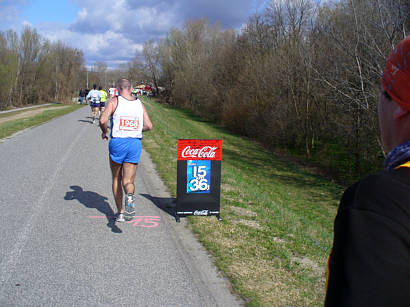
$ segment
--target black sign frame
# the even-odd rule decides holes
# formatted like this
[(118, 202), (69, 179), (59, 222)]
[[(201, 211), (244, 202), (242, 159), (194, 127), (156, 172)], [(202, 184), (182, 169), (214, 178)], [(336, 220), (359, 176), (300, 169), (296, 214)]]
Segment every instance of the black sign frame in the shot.
[(188, 160), (177, 160), (177, 194), (175, 210), (175, 217), (177, 222), (180, 222), (180, 217), (185, 217), (190, 215), (199, 216), (216, 216), (219, 221), (221, 221), (220, 210), (221, 170), (221, 160), (210, 160), (211, 164), (210, 187), (210, 193), (187, 193), (187, 168)]

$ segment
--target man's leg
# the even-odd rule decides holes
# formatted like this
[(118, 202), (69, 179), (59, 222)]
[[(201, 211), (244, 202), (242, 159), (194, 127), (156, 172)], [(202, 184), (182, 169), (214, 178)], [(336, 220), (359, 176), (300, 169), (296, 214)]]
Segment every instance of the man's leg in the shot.
[(110, 159), (110, 166), (112, 174), (112, 188), (118, 212), (120, 213), (124, 212), (122, 204), (123, 199), (122, 182), (122, 169), (123, 169), (122, 165), (114, 162)]
[(95, 110), (95, 118), (99, 117), (98, 116), (99, 111), (99, 107), (96, 107)]
[(139, 164), (133, 163), (124, 162), (123, 165), (123, 170), (122, 183), (124, 190), (125, 194), (134, 194), (135, 187), (134, 186), (134, 182), (138, 165)]
[(126, 192), (125, 212), (127, 219), (131, 218), (134, 215), (135, 211), (135, 207), (134, 200), (135, 202), (134, 189), (135, 191), (134, 183), (136, 171), (138, 165), (132, 163), (124, 162), (123, 167), (123, 172), (122, 183), (125, 194)]

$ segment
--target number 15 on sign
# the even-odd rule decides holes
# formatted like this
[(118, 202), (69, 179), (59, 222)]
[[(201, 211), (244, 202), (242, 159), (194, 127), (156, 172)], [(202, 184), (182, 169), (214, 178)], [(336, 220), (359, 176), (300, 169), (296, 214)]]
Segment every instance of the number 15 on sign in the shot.
[(187, 193), (210, 193), (211, 164), (211, 161), (207, 160), (187, 160)]

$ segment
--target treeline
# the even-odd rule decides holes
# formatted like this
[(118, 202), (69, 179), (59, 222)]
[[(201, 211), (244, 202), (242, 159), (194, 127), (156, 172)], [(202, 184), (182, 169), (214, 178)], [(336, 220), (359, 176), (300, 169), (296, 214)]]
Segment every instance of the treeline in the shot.
[(84, 64), (84, 57), (82, 51), (68, 47), (62, 42), (53, 43), (44, 39), (38, 34), (36, 30), (26, 26), (19, 36), (13, 29), (0, 33), (0, 109), (4, 109), (12, 106), (23, 106), (29, 104), (36, 104), (48, 102), (70, 102), (72, 97), (77, 96), (81, 83), (84, 78), (85, 71)]
[(217, 25), (201, 20), (188, 21), (182, 29), (173, 29), (156, 45), (148, 41), (144, 47), (147, 66), (154, 82), (165, 86), (167, 103), (193, 110), (197, 114), (217, 122), (237, 132), (258, 140), (271, 149), (286, 148), (320, 161), (335, 172), (349, 177), (362, 174), (375, 169), (383, 158), (378, 130), (377, 105), (381, 74), (384, 68), (386, 58), (391, 52), (396, 43), (409, 34), (410, 24), (409, 20), (410, 2), (403, 0), (343, 0), (332, 3), (319, 4), (314, 0), (276, 0), (271, 2), (264, 13), (253, 16), (239, 34), (232, 30), (223, 30)]

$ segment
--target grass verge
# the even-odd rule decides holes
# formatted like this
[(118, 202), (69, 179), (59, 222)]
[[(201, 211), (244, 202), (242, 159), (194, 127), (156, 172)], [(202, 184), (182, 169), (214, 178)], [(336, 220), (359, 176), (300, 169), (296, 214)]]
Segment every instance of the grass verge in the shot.
[[(33, 116), (29, 116), (17, 119), (7, 121), (0, 123), (0, 139), (7, 137), (17, 132), (25, 129), (31, 127), (39, 125), (52, 119), (56, 117), (64, 115), (78, 109), (83, 106), (75, 104), (69, 105), (65, 105), (56, 105), (41, 107), (43, 111)], [(0, 119), (4, 119), (8, 117), (12, 117), (18, 114), (30, 113), (34, 109), (29, 109), (27, 110), (19, 110), (15, 112), (4, 113), (0, 115)], [(38, 110), (36, 107), (36, 113)], [(53, 108), (52, 110), (49, 108)]]
[(324, 299), (324, 289), (327, 259), (332, 242), (332, 229), (338, 203), (342, 192), (342, 188), (315, 174), (295, 164), (285, 161), (253, 142), (231, 133), (197, 117), (188, 111), (169, 107), (144, 98), (145, 105), (154, 125), (154, 130), (144, 135), (143, 145), (157, 166), (158, 171), (174, 197), (176, 196), (176, 166), (177, 138), (186, 138), (223, 139), (223, 149), (221, 196), (221, 215), (224, 221), (220, 222), (214, 217), (189, 217), (190, 226), (204, 246), (215, 256), (215, 263), (231, 281), (235, 289), (247, 302), (248, 306), (322, 306)]

